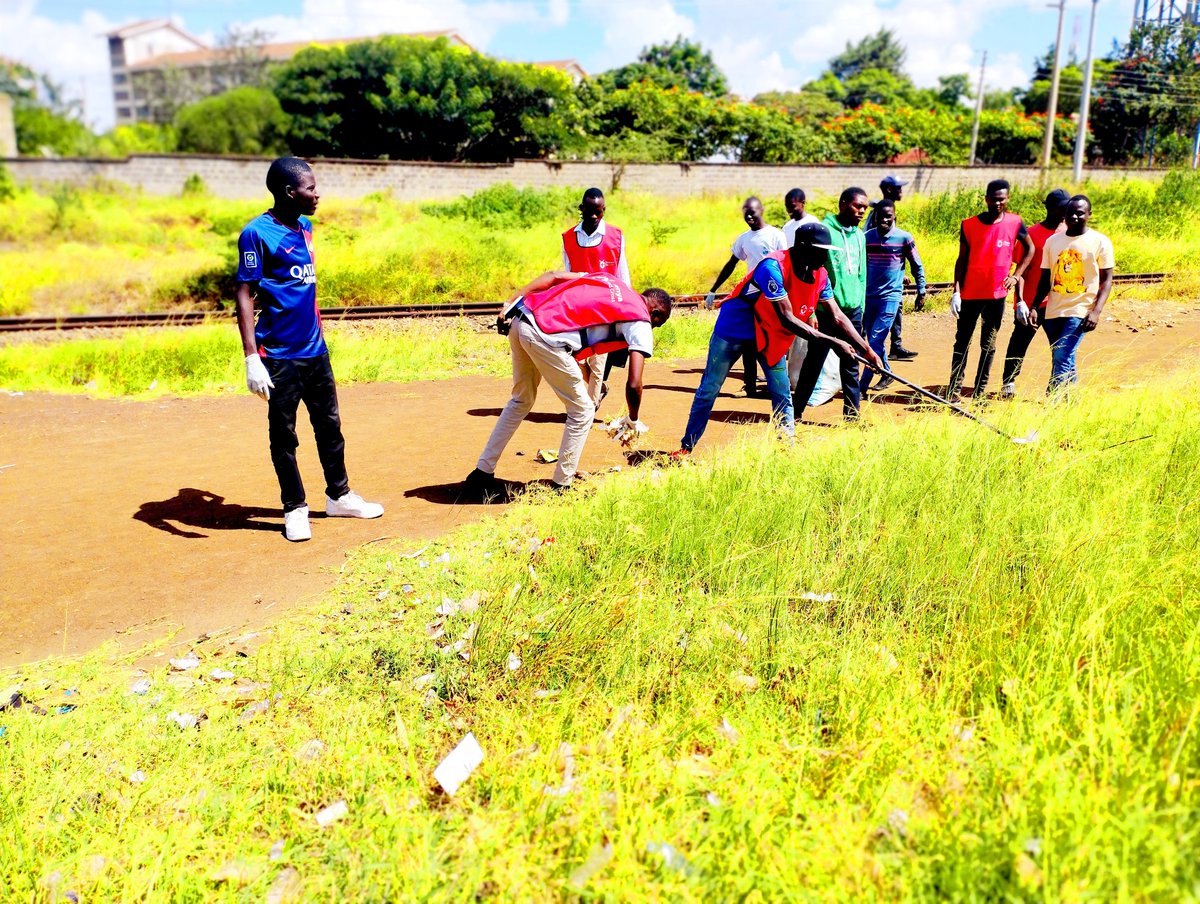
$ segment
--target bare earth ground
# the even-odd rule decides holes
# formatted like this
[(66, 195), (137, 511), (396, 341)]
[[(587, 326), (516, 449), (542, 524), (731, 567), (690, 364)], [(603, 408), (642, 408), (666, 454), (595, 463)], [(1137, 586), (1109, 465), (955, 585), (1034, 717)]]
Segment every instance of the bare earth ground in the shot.
[[(89, 650), (111, 639), (127, 650), (177, 631), (186, 640), (200, 633), (267, 622), (285, 609), (315, 598), (332, 585), (346, 550), (385, 536), (420, 541), (504, 507), (456, 504), (454, 486), (469, 471), (509, 393), (506, 379), (466, 377), (441, 382), (346, 386), (340, 392), (352, 487), (388, 508), (383, 519), (368, 522), (314, 518), (312, 542), (290, 545), (281, 536), (282, 515), (268, 455), (264, 404), (252, 397), (124, 402), (51, 395), (0, 396), (0, 615), (0, 667)], [(1079, 362), (1084, 381), (1098, 364), (1128, 367), (1131, 381), (1193, 359), (1200, 346), (1200, 311), (1172, 309), (1166, 317), (1148, 303), (1130, 302), (1084, 342)], [(652, 427), (647, 448), (676, 449), (703, 361), (654, 362), (649, 365), (643, 417)], [(535, 462), (537, 449), (557, 447), (563, 418), (558, 400), (546, 390), (500, 462), (499, 477), (522, 481), (549, 478), (553, 466)], [(906, 317), (905, 340), (922, 354), (915, 362), (895, 364), (898, 373), (933, 389), (946, 380), (955, 321), (944, 314)], [(710, 454), (748, 422), (763, 430), (770, 403), (731, 396), (741, 385), (734, 374), (717, 404), (700, 452)], [(588, 442), (581, 466), (592, 473), (625, 464), (620, 448), (597, 431)], [(1040, 395), (1048, 372), (1048, 351), (1040, 336), (1033, 343), (1018, 392), (1027, 397)], [(323, 511), (323, 483), (309, 432), (302, 430), (302, 465), (313, 512)], [(841, 403), (837, 400), (807, 414), (813, 422), (840, 422)], [(907, 412), (907, 399), (896, 394), (875, 405), (898, 417)], [(1011, 326), (1005, 323), (991, 383), (998, 390), (1002, 354)], [(619, 405), (623, 376), (617, 376), (606, 415), (613, 416)], [(974, 373), (977, 344), (968, 367), (968, 385)]]

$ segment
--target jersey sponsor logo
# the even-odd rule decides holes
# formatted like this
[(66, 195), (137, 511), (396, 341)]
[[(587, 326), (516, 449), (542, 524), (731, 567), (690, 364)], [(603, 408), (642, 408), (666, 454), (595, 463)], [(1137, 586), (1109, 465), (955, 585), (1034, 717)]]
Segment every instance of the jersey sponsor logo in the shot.
[(1000, 248), (1009, 247), (1013, 244), (1010, 240), (1003, 238), (998, 238), (996, 243), (996, 247)]
[(294, 250), (296, 246), (292, 245), (293, 246), (283, 247), (282, 250), (284, 254), (290, 254)]
[(605, 260), (600, 260), (599, 265), (601, 269), (603, 269), (607, 268), (608, 264), (609, 263)]
[(299, 280), (306, 285), (316, 283), (315, 268), (313, 264), (309, 263), (302, 266), (296, 265), (292, 266), (289, 272), (293, 279)]
[(257, 269), (258, 261), (256, 252), (250, 251), (246, 251), (243, 255), (244, 268), (252, 270)]

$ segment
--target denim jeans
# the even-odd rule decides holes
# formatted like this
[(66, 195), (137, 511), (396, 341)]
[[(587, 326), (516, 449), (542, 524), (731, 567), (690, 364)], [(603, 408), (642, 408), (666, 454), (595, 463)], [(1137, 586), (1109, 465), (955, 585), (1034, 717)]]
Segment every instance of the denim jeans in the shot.
[[(755, 340), (726, 341), (714, 332), (711, 338), (705, 369), (691, 407), (688, 423), (681, 444), (682, 449), (692, 450), (701, 438), (709, 421), (714, 403), (733, 365), (742, 357), (747, 347), (754, 348)], [(794, 435), (793, 404), (787, 372), (787, 360), (786, 355), (772, 367), (767, 367), (764, 361), (757, 359), (763, 368), (772, 404), (772, 414), (782, 432), (789, 436)]]
[[(793, 398), (794, 419), (799, 420), (816, 385), (826, 357), (833, 347), (829, 342), (820, 340), (809, 340), (809, 351), (799, 376)], [(860, 397), (858, 363), (853, 357), (842, 357), (841, 352), (835, 350), (839, 357), (843, 402), (843, 415), (845, 420), (856, 420), (859, 414)], [(818, 330), (826, 336), (834, 336), (839, 334), (833, 315), (823, 303), (817, 306)], [(855, 311), (844, 311), (845, 315), (857, 332), (862, 333), (863, 308)]]
[(1047, 389), (1048, 394), (1059, 388), (1063, 388), (1078, 381), (1075, 358), (1077, 348), (1084, 334), (1084, 319), (1076, 317), (1061, 317), (1049, 319), (1043, 322), (1043, 327), (1051, 344), (1051, 374)]
[(335, 382), (328, 353), (317, 357), (293, 359), (264, 358), (263, 362), (273, 382), (267, 409), (271, 458), (280, 487), (283, 510), (289, 512), (306, 504), (305, 492), (296, 457), (297, 446), (296, 419), (299, 405), (302, 401), (307, 408), (326, 482), (326, 496), (337, 499), (349, 492), (344, 456), (345, 443), (342, 433)]
[[(886, 366), (888, 362), (886, 351), (886, 342), (899, 312), (899, 304), (894, 301), (890, 303), (868, 298), (864, 309), (863, 334), (871, 348), (880, 356)], [(872, 369), (864, 366), (859, 385), (860, 394), (866, 392), (875, 373)]]

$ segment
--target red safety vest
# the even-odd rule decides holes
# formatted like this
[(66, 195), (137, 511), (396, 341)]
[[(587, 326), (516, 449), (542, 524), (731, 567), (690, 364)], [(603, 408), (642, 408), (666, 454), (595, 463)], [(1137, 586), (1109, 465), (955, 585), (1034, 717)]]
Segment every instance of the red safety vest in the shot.
[[(1041, 261), (1044, 248), (1047, 239), (1056, 232), (1047, 228), (1039, 222), (1027, 228), (1028, 234), (1034, 246), (1033, 256), (1030, 265), (1024, 273), (1023, 292), (1019, 300), (1023, 300), (1032, 308), (1041, 274)], [(1014, 308), (1019, 301), (1014, 299)]]
[[(772, 300), (767, 299), (765, 293), (761, 291), (751, 304), (755, 318), (757, 347), (768, 367), (775, 366), (787, 353), (797, 336), (785, 327), (779, 317)], [(817, 271), (813, 283), (806, 282), (793, 272), (789, 250), (771, 252), (763, 260), (769, 259), (779, 260), (784, 280), (784, 288), (791, 303), (794, 316), (801, 321), (807, 322), (815, 311), (818, 300), (828, 281), (827, 271), (823, 268)], [(738, 297), (753, 276), (753, 271), (745, 276), (730, 293), (730, 297)]]
[(579, 331), (582, 348), (573, 355), (577, 361), (591, 356), (628, 348), (628, 343), (614, 335), (590, 346), (587, 334), (589, 327), (629, 322), (650, 322), (649, 309), (643, 297), (615, 277), (605, 273), (590, 273), (585, 276), (559, 283), (549, 289), (527, 295), (522, 302), (542, 333), (550, 334)]
[(1002, 282), (1010, 273), (1017, 244), (1017, 237), (1024, 223), (1018, 215), (1006, 212), (999, 221), (990, 225), (983, 223), (977, 215), (961, 222), (963, 234), (969, 247), (969, 253), (965, 278), (961, 290), (961, 296), (966, 299), (978, 300), (1001, 299), (1008, 294)]
[(591, 247), (580, 247), (575, 227), (565, 231), (562, 235), (564, 249), (569, 267), (574, 272), (589, 273), (606, 272), (616, 276), (621, 254), (623, 238), (621, 230), (606, 223), (605, 232), (599, 244)]

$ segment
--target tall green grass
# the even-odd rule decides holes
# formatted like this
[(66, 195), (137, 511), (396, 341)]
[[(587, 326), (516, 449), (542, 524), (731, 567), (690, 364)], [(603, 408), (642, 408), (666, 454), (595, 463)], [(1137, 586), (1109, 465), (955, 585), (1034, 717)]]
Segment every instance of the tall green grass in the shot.
[[(232, 304), (236, 238), (243, 225), (269, 204), (266, 197), (258, 201), (224, 201), (200, 194), (168, 199), (110, 187), (41, 195), (25, 189), (0, 206), (0, 315), (222, 307)], [(326, 197), (315, 219), (321, 304), (341, 305), (499, 300), (537, 273), (561, 266), (561, 232), (575, 222), (580, 189), (531, 190), (502, 184), (450, 202), (435, 204), (400, 203), (383, 194), (352, 201)], [(638, 289), (656, 285), (676, 294), (705, 291), (725, 261), (733, 238), (744, 228), (740, 215), (741, 194), (679, 198), (616, 190), (608, 195), (609, 219), (625, 231), (631, 271)], [(1200, 270), (1200, 235), (1188, 215), (1200, 193), (1200, 176), (1174, 172), (1158, 184), (1135, 181), (1083, 186), (1095, 201), (1095, 226), (1114, 239), (1120, 271)], [(899, 224), (915, 233), (931, 280), (951, 279), (960, 220), (982, 210), (983, 184), (978, 189), (904, 200)], [(1042, 192), (1016, 187), (1011, 207), (1032, 222), (1043, 217)], [(819, 216), (836, 208), (835, 198), (813, 196), (809, 208)], [(766, 195), (768, 218), (779, 223), (784, 216), (781, 199)]]
[[(241, 392), (245, 386), (240, 338), (232, 322), (173, 329), (132, 329), (117, 337), (19, 342), (0, 346), (0, 390), (84, 393), (98, 397), (146, 397)], [(389, 321), (327, 324), (326, 336), (339, 383), (380, 382), (403, 383), (476, 374), (502, 375), (509, 372), (509, 344), (493, 330), (464, 319), (428, 321)], [(704, 354), (715, 315), (704, 313), (677, 313), (655, 336), (658, 357), (695, 357)]]
[[(38, 717), (26, 709), (0, 715), (0, 898), (29, 901), (49, 888), (99, 900), (261, 900), (271, 886), (295, 879), (295, 900), (1034, 900), (1183, 900), (1200, 884), (1200, 635), (1200, 407), (1194, 369), (1118, 395), (1090, 385), (1069, 405), (1017, 405), (995, 414), (1013, 433), (1040, 426), (1041, 443), (1018, 448), (959, 418), (931, 414), (862, 430), (804, 431), (794, 450), (752, 441), (673, 471), (634, 468), (564, 498), (536, 499), (407, 557), (405, 544), (372, 545), (353, 555), (328, 603), (281, 625), (245, 659), (220, 638), (197, 645), (203, 676), (219, 665), (245, 681), (181, 681), (155, 666), (148, 695), (133, 695), (127, 657), (45, 663), (20, 670), (24, 692), (45, 704), (77, 703), (75, 711)], [(453, 800), (433, 790), (433, 767), (470, 730), (487, 756)], [(314, 814), (342, 799), (348, 815), (321, 829)], [(180, 730), (168, 713), (205, 714), (199, 728)]]

